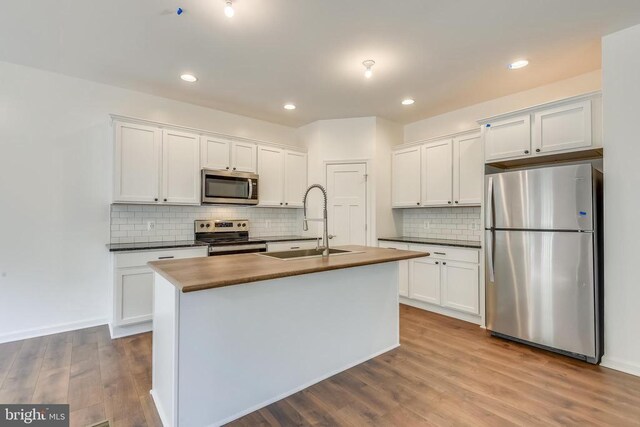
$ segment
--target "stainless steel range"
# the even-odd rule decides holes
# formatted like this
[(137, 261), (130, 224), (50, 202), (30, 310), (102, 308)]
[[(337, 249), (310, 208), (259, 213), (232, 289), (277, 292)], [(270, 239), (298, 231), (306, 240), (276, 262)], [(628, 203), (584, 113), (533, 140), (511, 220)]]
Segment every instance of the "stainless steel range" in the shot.
[(209, 244), (209, 256), (259, 252), (266, 252), (266, 241), (258, 239), (249, 239), (249, 220), (196, 220), (194, 225), (195, 233), (195, 240)]

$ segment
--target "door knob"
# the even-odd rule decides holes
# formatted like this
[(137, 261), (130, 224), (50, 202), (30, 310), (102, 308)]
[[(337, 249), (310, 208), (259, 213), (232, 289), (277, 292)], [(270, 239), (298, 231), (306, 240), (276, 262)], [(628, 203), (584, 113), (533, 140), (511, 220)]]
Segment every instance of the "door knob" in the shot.
[(330, 239), (332, 239), (337, 236), (334, 235), (328, 235), (329, 240)]

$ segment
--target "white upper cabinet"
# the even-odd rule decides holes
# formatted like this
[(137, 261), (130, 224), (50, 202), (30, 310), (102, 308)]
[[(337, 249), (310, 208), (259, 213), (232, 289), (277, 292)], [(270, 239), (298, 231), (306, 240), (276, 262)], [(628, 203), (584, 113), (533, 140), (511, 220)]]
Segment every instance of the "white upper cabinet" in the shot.
[(485, 163), (498, 161), (532, 158), (536, 156), (575, 152), (602, 146), (602, 98), (600, 93), (593, 93), (525, 109), (517, 112), (480, 121), (484, 140)]
[(285, 206), (294, 207), (303, 207), (302, 199), (307, 188), (307, 154), (288, 150), (285, 150), (285, 154), (284, 169), (285, 173), (284, 182), (284, 198)]
[(501, 160), (526, 156), (531, 153), (531, 119), (529, 114), (493, 121), (484, 125), (483, 127), (485, 146), (485, 161)]
[(231, 169), (234, 171), (255, 173), (257, 169), (256, 164), (256, 154), (257, 148), (256, 144), (243, 142), (233, 142), (231, 148)]
[(565, 105), (537, 112), (534, 116), (534, 122), (533, 141), (536, 154), (541, 154), (559, 151), (563, 151), (588, 147), (592, 146), (591, 109), (591, 100)]
[(421, 202), (421, 146), (416, 146), (392, 152), (392, 203), (393, 207), (411, 207), (420, 206)]
[(164, 130), (162, 145), (163, 149), (162, 186), (163, 202), (174, 204), (200, 204), (200, 175), (199, 171), (200, 159), (200, 147), (198, 135), (170, 130)]
[(229, 170), (231, 166), (231, 141), (227, 139), (205, 135), (201, 137), (201, 167), (205, 169), (222, 170)]
[(258, 197), (260, 206), (282, 206), (284, 202), (284, 150), (278, 148), (263, 146), (258, 147), (258, 170), (259, 180)]
[(282, 207), (302, 207), (302, 198), (307, 185), (307, 154), (268, 146), (258, 146), (259, 206)]
[(225, 170), (256, 173), (257, 149), (257, 145), (249, 142), (240, 142), (221, 137), (205, 135), (200, 138), (201, 158), (201, 167), (206, 169), (221, 170)]
[(476, 133), (471, 135), (462, 136), (458, 137), (453, 140), (453, 193), (454, 205), (480, 205), (482, 197), (483, 175), (484, 175), (483, 166), (482, 140), (480, 134)]
[(422, 174), (423, 178), (422, 187), (422, 206), (445, 206), (453, 204), (452, 191), (452, 139), (447, 139), (440, 141), (428, 144), (422, 147)]
[(159, 197), (159, 175), (162, 140), (162, 133), (160, 129), (149, 126), (115, 122), (115, 145), (114, 202), (157, 202)]

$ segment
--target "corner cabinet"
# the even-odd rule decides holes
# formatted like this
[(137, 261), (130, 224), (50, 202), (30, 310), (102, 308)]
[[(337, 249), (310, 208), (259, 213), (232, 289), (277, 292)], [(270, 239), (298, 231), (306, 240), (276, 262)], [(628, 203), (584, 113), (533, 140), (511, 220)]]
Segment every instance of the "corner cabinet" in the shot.
[(267, 146), (258, 146), (258, 153), (259, 199), (259, 206), (268, 207), (286, 207), (291, 208), (302, 207), (302, 199), (307, 186), (307, 154), (300, 152)]
[(144, 125), (115, 122), (114, 202), (127, 203), (176, 204), (200, 204), (200, 189), (199, 168), (200, 158), (199, 135), (169, 130)]
[(600, 92), (562, 100), (479, 121), (481, 125), (485, 148), (485, 163), (500, 161), (533, 158), (544, 155), (568, 153), (602, 147), (602, 123), (601, 119), (602, 99)]
[(400, 302), (419, 308), (479, 324), (481, 323), (480, 308), (480, 269), (479, 265), (480, 253), (479, 249), (442, 246), (435, 246), (384, 241), (379, 241), (378, 246), (382, 248), (428, 252), (430, 256), (399, 262), (399, 290)]
[(477, 206), (481, 204), (483, 173), (483, 155), (481, 133), (476, 131), (454, 135), (450, 138), (427, 142), (396, 150), (392, 154), (392, 199), (394, 208), (407, 207)]

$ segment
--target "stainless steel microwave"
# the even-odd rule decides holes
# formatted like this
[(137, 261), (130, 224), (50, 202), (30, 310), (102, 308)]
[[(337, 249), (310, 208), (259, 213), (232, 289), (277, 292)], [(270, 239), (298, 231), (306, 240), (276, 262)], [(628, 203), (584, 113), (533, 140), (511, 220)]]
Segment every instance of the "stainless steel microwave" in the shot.
[(202, 169), (202, 195), (201, 200), (202, 204), (227, 204), (254, 205), (258, 204), (258, 175), (253, 173), (237, 172), (218, 170)]

